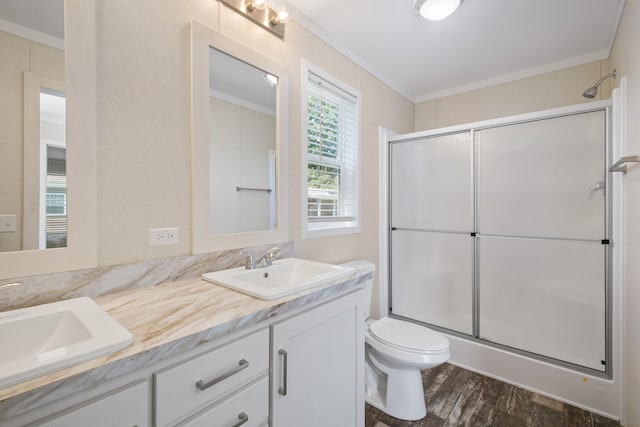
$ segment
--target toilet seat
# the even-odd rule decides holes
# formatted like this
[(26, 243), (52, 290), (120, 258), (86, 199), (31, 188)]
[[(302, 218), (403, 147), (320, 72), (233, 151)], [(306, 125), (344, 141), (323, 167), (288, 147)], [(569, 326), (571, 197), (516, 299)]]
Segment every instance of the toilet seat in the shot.
[(444, 336), (425, 327), (412, 323), (387, 317), (384, 317), (379, 320), (374, 322), (369, 325), (369, 329), (371, 337), (389, 346), (399, 350), (415, 353), (435, 355), (449, 352), (449, 342)]

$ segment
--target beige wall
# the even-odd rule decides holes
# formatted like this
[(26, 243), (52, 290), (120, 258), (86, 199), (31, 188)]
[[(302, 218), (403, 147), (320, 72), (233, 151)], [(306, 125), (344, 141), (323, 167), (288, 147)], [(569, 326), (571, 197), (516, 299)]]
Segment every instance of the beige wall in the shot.
[[(189, 23), (193, 19), (285, 65), (290, 70), (290, 147), (289, 158), (290, 180), (290, 234), (297, 256), (332, 262), (358, 258), (376, 259), (377, 247), (378, 172), (377, 135), (380, 124), (402, 133), (413, 129), (413, 104), (365, 72), (361, 68), (294, 22), (288, 24), (284, 42), (213, 0), (190, 0), (158, 3), (153, 1), (98, 0), (97, 5), (98, 113), (98, 261), (101, 266), (190, 253), (191, 211), (190, 176)], [(301, 239), (301, 185), (302, 181), (300, 119), (301, 58), (307, 60), (361, 91), (363, 100), (362, 117), (362, 201), (363, 221), (362, 232), (356, 235), (311, 239)], [(148, 228), (170, 226), (180, 227), (180, 244), (171, 246), (148, 247)]]
[(5, 32), (0, 31), (0, 104), (0, 133), (1, 137), (0, 156), (0, 214), (11, 214), (16, 215), (17, 232), (13, 233), (0, 233), (0, 252), (22, 250), (23, 181), (23, 142), (24, 138), (23, 131), (23, 72), (28, 71), (47, 78), (64, 81), (64, 52)]
[[(638, 305), (640, 298), (640, 168), (630, 169), (625, 178), (626, 228), (625, 282), (624, 299), (625, 308), (624, 331), (624, 339), (626, 424), (628, 426), (640, 426), (640, 364), (640, 312)], [(627, 76), (627, 146), (625, 155), (640, 155), (640, 83), (640, 56), (638, 46), (640, 39), (640, 0), (627, 0), (623, 17), (611, 58), (611, 63), (618, 71), (618, 76)]]
[[(565, 69), (463, 93), (416, 104), (415, 113), (415, 130), (419, 131), (484, 120), (588, 102), (582, 95), (585, 89), (591, 86), (604, 74), (609, 72), (608, 61), (598, 61)], [(603, 84), (594, 100), (605, 99), (610, 96), (610, 79)]]

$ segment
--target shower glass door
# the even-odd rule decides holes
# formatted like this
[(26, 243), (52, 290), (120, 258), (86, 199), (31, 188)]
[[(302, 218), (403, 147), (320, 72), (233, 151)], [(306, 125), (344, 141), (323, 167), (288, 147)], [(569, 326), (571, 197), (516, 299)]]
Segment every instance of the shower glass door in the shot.
[(462, 132), (393, 141), (390, 145), (390, 313), (448, 331), (464, 334), (470, 339), (518, 351), (543, 360), (603, 372), (607, 371), (608, 222), (606, 189), (607, 110), (602, 109), (517, 122), (492, 124)]
[(396, 143), (392, 144), (390, 154), (392, 175), (391, 184), (391, 249), (392, 279), (391, 296), (392, 313), (397, 315), (468, 334), (472, 334), (473, 276), (473, 239), (470, 234), (474, 227), (473, 202), (473, 146), (470, 132), (459, 133)]
[(478, 155), (478, 248), (479, 338), (601, 371), (605, 371), (605, 308), (606, 258), (605, 199), (605, 111), (597, 111), (479, 130), (475, 133)]

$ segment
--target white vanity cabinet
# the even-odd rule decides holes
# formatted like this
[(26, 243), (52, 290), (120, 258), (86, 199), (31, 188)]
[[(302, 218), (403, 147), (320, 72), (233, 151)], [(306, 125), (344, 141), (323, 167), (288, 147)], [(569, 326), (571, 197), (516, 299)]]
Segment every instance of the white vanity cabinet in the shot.
[(293, 427), (336, 426), (355, 427), (364, 425), (364, 320), (362, 291), (357, 291), (286, 320), (272, 325), (272, 406), (271, 427)]
[(190, 359), (184, 360), (175, 365), (154, 373), (154, 383), (155, 411), (154, 426), (159, 427), (181, 424), (192, 426), (204, 425), (226, 427), (237, 425), (246, 419), (245, 426), (259, 426), (268, 420), (268, 387), (262, 385), (268, 383), (269, 363), (269, 330), (266, 328), (218, 348)]
[(129, 427), (147, 427), (151, 425), (149, 418), (149, 381), (142, 381), (91, 401), (55, 415), (40, 423), (34, 424), (39, 427), (68, 427), (77, 426), (110, 427), (116, 426)]
[(357, 288), (327, 300), (299, 304), (296, 308), (223, 337), (162, 361), (144, 367), (107, 382), (99, 382), (92, 388), (17, 414), (0, 413), (0, 426), (5, 427), (73, 427), (77, 426), (106, 427), (162, 427), (169, 426), (192, 427), (301, 427), (364, 427), (364, 333), (363, 290)]

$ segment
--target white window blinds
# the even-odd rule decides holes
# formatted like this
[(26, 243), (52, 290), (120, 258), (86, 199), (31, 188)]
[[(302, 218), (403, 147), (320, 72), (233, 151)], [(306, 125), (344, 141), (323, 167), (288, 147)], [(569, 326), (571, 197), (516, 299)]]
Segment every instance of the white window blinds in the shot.
[(307, 90), (307, 216), (309, 229), (352, 227), (357, 224), (358, 208), (357, 182), (358, 178), (358, 110), (358, 97), (328, 81), (309, 70)]

